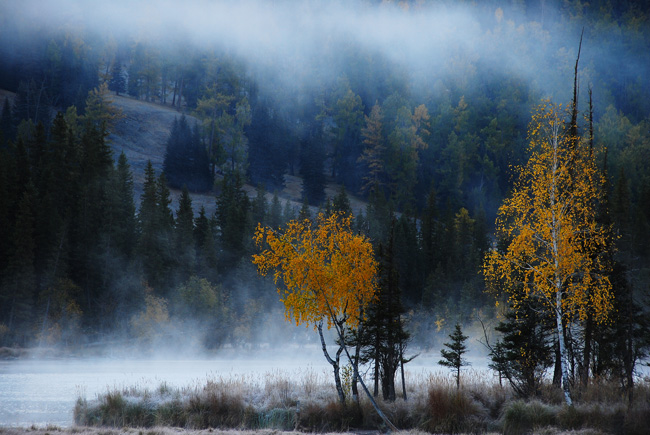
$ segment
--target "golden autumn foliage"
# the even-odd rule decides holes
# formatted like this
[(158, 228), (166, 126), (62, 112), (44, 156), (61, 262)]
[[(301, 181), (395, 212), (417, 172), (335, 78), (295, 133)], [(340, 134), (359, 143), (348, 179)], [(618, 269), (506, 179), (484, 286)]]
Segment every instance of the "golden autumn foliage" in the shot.
[(282, 232), (258, 225), (254, 237), (255, 242), (262, 252), (253, 256), (253, 261), (261, 275), (273, 274), (275, 284), (285, 306), (286, 318), (298, 324), (315, 324), (326, 318), (330, 327), (333, 322), (344, 322), (350, 327), (357, 328), (363, 314), (363, 307), (375, 298), (377, 265), (370, 242), (363, 235), (355, 235), (350, 228), (351, 217), (337, 213), (327, 217), (320, 213), (316, 223), (309, 220), (289, 222)]
[(514, 286), (523, 286), (525, 298), (533, 293), (548, 304), (549, 308), (560, 313), (569, 322), (576, 318), (584, 320), (589, 310), (597, 321), (605, 320), (612, 305), (611, 285), (605, 273), (608, 267), (599, 252), (606, 244), (611, 229), (600, 226), (597, 221), (597, 206), (602, 197), (604, 177), (597, 169), (593, 156), (587, 147), (580, 144), (578, 138), (569, 136), (566, 126), (566, 113), (561, 106), (546, 103), (538, 108), (532, 119), (529, 130), (530, 158), (526, 166), (519, 168), (520, 177), (511, 195), (499, 209), (497, 224), (498, 238), (508, 243), (505, 251), (491, 250), (486, 256), (484, 271), (488, 285), (495, 290), (504, 290), (514, 297)]
[(611, 229), (599, 225), (597, 218), (598, 204), (602, 200), (604, 177), (598, 172), (590, 147), (586, 146), (571, 132), (577, 129), (567, 123), (568, 113), (560, 106), (547, 103), (540, 106), (532, 118), (529, 129), (530, 158), (526, 166), (519, 168), (519, 178), (510, 197), (505, 200), (498, 213), (497, 224), (498, 237), (506, 246), (502, 249), (491, 249), (485, 257), (484, 273), (488, 287), (497, 292), (504, 291), (509, 295), (511, 304), (515, 310), (530, 297), (543, 301), (556, 322), (556, 338), (558, 342), (565, 402), (572, 405), (568, 371), (568, 353), (565, 343), (565, 326), (576, 320), (585, 320), (589, 314), (596, 323), (605, 320), (612, 307), (611, 284), (607, 276), (610, 266), (604, 252), (609, 243)]

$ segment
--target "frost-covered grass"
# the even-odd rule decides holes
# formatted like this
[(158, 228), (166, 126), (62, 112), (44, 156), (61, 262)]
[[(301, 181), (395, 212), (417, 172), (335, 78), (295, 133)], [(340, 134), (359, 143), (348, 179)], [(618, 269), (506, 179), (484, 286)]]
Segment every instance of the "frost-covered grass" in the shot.
[[(80, 397), (74, 409), (75, 423), (80, 426), (159, 428), (141, 433), (160, 433), (161, 427), (178, 428), (195, 431), (209, 429), (267, 430), (321, 432), (359, 430), (381, 430), (385, 427), (363, 394), (358, 405), (351, 400), (345, 405), (339, 404), (330, 374), (306, 370), (299, 373), (276, 371), (258, 375), (235, 375), (228, 377), (214, 377), (182, 388), (172, 387), (164, 382), (153, 388), (143, 385), (124, 388), (115, 388), (89, 401)], [(550, 386), (535, 400), (525, 401), (514, 398), (509, 389), (486, 377), (484, 372), (467, 370), (464, 374), (460, 390), (456, 390), (455, 381), (447, 372), (409, 374), (406, 380), (408, 401), (401, 398), (392, 403), (379, 400), (380, 407), (397, 427), (406, 430), (439, 433), (477, 433), (496, 432), (512, 434), (536, 433), (553, 434), (568, 431), (585, 434), (608, 433), (646, 433), (650, 423), (650, 382), (641, 382), (636, 390), (634, 403), (629, 404), (616, 386), (605, 383), (576, 392), (576, 406), (568, 408), (557, 398), (562, 396)], [(403, 391), (398, 383), (397, 392)]]

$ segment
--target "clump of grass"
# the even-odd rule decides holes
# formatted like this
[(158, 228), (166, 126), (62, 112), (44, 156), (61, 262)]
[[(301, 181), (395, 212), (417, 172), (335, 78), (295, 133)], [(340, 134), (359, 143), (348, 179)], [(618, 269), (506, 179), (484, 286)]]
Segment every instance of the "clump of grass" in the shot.
[(258, 427), (262, 429), (271, 429), (287, 431), (295, 428), (297, 421), (295, 410), (279, 408), (275, 408), (267, 412), (260, 413), (258, 419)]
[(236, 389), (231, 389), (229, 383), (221, 381), (209, 381), (203, 389), (190, 395), (185, 408), (187, 415), (187, 426), (198, 429), (205, 428), (232, 428), (241, 426), (244, 419), (244, 415), (246, 408), (243, 398)]
[(298, 408), (296, 426), (300, 430), (312, 432), (347, 431), (352, 427), (360, 427), (355, 424), (360, 422), (359, 408), (354, 405), (344, 405), (333, 398), (323, 403), (311, 401), (303, 405)]
[(285, 377), (283, 377), (280, 373), (274, 372), (276, 373), (266, 374), (265, 391), (266, 396), (272, 400), (272, 406), (277, 407), (296, 406), (297, 401), (293, 396), (293, 384)]
[(538, 401), (532, 401), (527, 403), (521, 400), (517, 400), (506, 406), (503, 417), (503, 433), (509, 435), (515, 435), (531, 433), (535, 429), (552, 426), (555, 424), (557, 411), (554, 407), (545, 404)]
[(465, 390), (459, 390), (445, 386), (442, 387), (432, 386), (429, 390), (425, 411), (425, 420), (422, 427), (429, 432), (442, 433), (479, 432), (486, 430), (487, 422), (485, 416), (485, 412), (470, 396)]

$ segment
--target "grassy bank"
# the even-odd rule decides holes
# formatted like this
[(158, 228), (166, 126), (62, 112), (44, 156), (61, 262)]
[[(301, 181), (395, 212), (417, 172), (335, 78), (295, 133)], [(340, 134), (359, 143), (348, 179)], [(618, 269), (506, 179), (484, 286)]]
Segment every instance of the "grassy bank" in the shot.
[[(236, 376), (228, 378), (215, 378), (183, 388), (175, 388), (163, 383), (154, 389), (138, 386), (110, 390), (93, 400), (79, 399), (74, 410), (75, 423), (80, 426), (135, 428), (173, 427), (191, 430), (222, 429), (322, 432), (383, 429), (382, 423), (365, 397), (357, 404), (351, 400), (345, 405), (340, 404), (330, 380), (326, 375), (308, 371), (297, 375), (276, 372), (258, 376)], [(516, 399), (508, 388), (483, 380), (478, 374), (469, 372), (461, 389), (457, 390), (452, 380), (443, 374), (410, 376), (407, 380), (407, 400), (399, 399), (393, 403), (380, 401), (380, 406), (399, 429), (437, 433), (479, 433), (494, 432), (510, 434), (542, 433), (549, 434), (567, 432), (597, 434), (645, 434), (650, 426), (650, 382), (639, 382), (633, 403), (628, 403), (616, 385), (598, 384), (576, 392), (576, 405), (569, 408), (562, 404), (561, 392), (550, 385), (546, 387), (540, 397), (530, 401)]]

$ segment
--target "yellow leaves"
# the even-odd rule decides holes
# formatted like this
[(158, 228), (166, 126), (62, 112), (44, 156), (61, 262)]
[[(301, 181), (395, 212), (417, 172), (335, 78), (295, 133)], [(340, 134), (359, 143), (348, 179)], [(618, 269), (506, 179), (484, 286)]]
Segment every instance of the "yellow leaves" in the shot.
[[(527, 165), (519, 169), (519, 177), (512, 194), (499, 209), (497, 224), (499, 235), (508, 245), (504, 251), (491, 250), (485, 257), (484, 272), (489, 288), (495, 291), (504, 290), (511, 293), (512, 289), (523, 285), (526, 296), (533, 293), (549, 303), (549, 308), (560, 312), (568, 320), (576, 318), (584, 319), (589, 310), (597, 321), (604, 320), (611, 307), (611, 285), (603, 273), (607, 269), (600, 261), (602, 247), (606, 246), (610, 229), (599, 226), (596, 219), (596, 204), (601, 200), (603, 176), (598, 172), (591, 153), (579, 143), (578, 139), (569, 135), (566, 126), (567, 111), (546, 101), (534, 114), (529, 128), (530, 158)], [(561, 305), (557, 307), (556, 296), (560, 292)]]
[(352, 328), (357, 326), (364, 306), (374, 299), (376, 287), (376, 265), (371, 244), (362, 236), (353, 234), (351, 228), (351, 217), (336, 213), (328, 217), (320, 214), (316, 224), (309, 220), (289, 222), (283, 232), (257, 226), (253, 240), (260, 249), (265, 248), (260, 254), (253, 255), (253, 262), (262, 276), (272, 273), (285, 307), (285, 316), (299, 324), (314, 324), (324, 318), (328, 318), (328, 327), (335, 321), (345, 320)]

